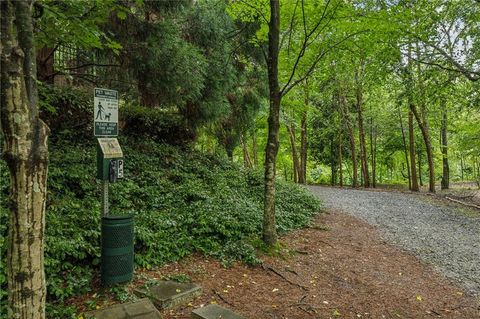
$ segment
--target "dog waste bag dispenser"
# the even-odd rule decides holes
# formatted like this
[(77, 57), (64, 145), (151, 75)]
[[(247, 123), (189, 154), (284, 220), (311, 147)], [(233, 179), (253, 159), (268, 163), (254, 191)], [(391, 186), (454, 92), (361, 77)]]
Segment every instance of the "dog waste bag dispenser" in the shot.
[(97, 178), (104, 181), (113, 182), (117, 182), (118, 179), (123, 178), (123, 153), (118, 141), (117, 138), (98, 138), (97, 166)]
[(101, 278), (103, 283), (108, 285), (131, 280), (133, 276), (134, 248), (133, 241), (133, 216), (125, 215), (119, 215), (115, 216), (109, 215), (108, 194), (108, 189), (109, 183), (116, 182), (123, 177), (123, 153), (117, 138), (106, 137), (104, 138), (98, 138), (97, 159), (97, 178), (102, 180), (103, 189), (102, 218), (101, 237), (102, 235), (101, 260)]

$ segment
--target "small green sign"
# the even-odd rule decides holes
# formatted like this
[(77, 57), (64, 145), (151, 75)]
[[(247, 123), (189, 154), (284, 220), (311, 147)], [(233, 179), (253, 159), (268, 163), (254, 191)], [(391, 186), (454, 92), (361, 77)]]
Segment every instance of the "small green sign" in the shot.
[(118, 92), (114, 90), (105, 89), (101, 88), (94, 88), (94, 136), (118, 136)]

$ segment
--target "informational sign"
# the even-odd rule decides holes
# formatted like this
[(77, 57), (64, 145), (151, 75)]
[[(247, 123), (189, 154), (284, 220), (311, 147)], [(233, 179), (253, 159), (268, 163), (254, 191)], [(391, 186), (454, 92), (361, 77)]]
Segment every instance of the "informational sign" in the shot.
[(101, 88), (94, 88), (94, 136), (118, 136), (118, 92), (114, 90), (105, 89)]
[(123, 157), (123, 153), (118, 141), (117, 138), (99, 138), (98, 141), (103, 154), (104, 159), (105, 158), (121, 158)]

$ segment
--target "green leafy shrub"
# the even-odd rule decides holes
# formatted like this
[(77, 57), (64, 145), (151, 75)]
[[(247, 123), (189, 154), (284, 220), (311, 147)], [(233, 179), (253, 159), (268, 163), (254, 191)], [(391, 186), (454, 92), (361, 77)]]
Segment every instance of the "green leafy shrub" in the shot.
[[(125, 179), (111, 186), (110, 198), (111, 214), (133, 214), (135, 218), (135, 261), (137, 266), (149, 268), (164, 263), (177, 260), (193, 252), (198, 252), (217, 257), (226, 264), (238, 259), (253, 265), (258, 262), (252, 240), (259, 237), (261, 231), (263, 208), (263, 186), (261, 173), (246, 171), (225, 159), (192, 151), (188, 151), (166, 144), (158, 144), (150, 140), (122, 137), (121, 141), (125, 155)], [(95, 145), (63, 141), (50, 144), (50, 163), (48, 187), (45, 260), (51, 317), (58, 317), (63, 310), (54, 306), (62, 304), (69, 297), (87, 292), (91, 289), (91, 282), (98, 274), (100, 251), (100, 183), (95, 178)], [(278, 199), (277, 204), (278, 229), (280, 233), (304, 226), (319, 209), (319, 203), (301, 187), (280, 181), (277, 186)], [(4, 261), (6, 249), (4, 239), (7, 223), (6, 196), (8, 192), (8, 173), (4, 162), (0, 160), (2, 204), (0, 224), (2, 251)], [(3, 266), (0, 270), (1, 291), (7, 291)]]

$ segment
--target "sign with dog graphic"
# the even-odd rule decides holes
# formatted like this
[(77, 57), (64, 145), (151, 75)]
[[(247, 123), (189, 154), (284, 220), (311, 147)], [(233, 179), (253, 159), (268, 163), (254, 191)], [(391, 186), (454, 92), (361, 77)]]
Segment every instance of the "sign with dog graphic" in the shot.
[(118, 136), (118, 92), (114, 90), (105, 89), (101, 88), (94, 88), (94, 136)]

